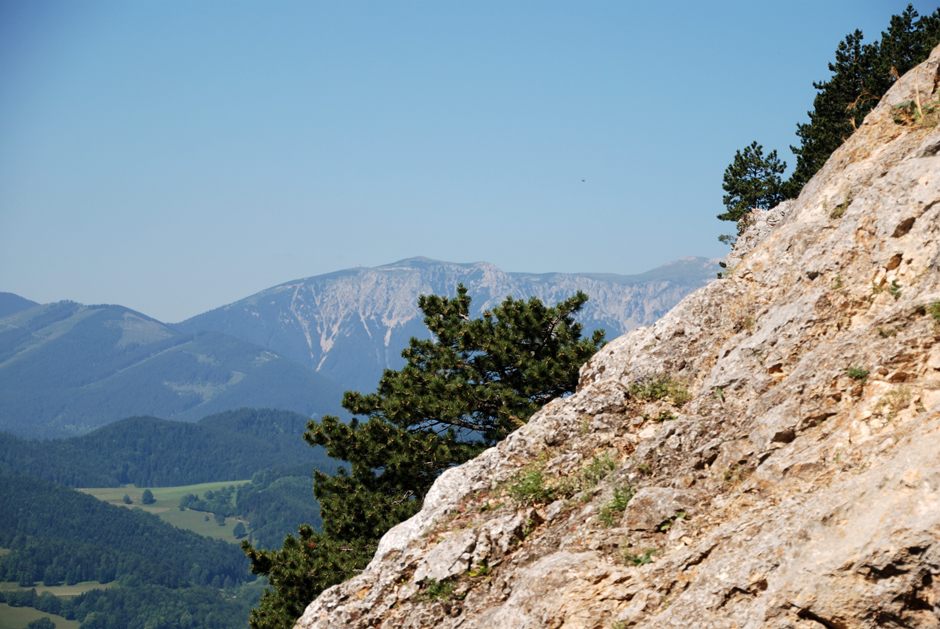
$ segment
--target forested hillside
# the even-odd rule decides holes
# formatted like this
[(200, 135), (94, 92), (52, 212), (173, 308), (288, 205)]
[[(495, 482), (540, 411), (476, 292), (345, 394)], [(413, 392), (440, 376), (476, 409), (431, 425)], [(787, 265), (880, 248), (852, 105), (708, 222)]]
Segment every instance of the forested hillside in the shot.
[[(130, 553), (175, 574), (181, 583), (188, 582), (198, 585), (207, 585), (228, 579), (235, 583), (248, 580), (247, 561), (241, 552), (231, 545), (170, 526), (151, 514), (112, 506), (77, 491), (38, 479), (20, 476), (0, 476), (0, 530), (4, 535), (49, 538), (80, 544), (90, 544), (121, 553)], [(49, 558), (63, 563), (68, 558), (56, 555)], [(34, 580), (42, 579), (42, 573), (33, 573)]]
[(218, 333), (184, 334), (146, 316), (119, 306), (85, 306), (70, 301), (34, 307), (0, 319), (0, 430), (35, 439), (81, 434), (131, 415), (149, 415), (192, 422), (208, 414), (249, 406), (288, 409), (306, 416), (340, 412), (341, 388), (326, 378), (267, 349)]
[(36, 442), (0, 432), (0, 473), (33, 476), (72, 487), (117, 487), (128, 483), (143, 487), (173, 486), (251, 478), (255, 473), (273, 466), (303, 465), (310, 477), (314, 468), (330, 474), (335, 470), (336, 461), (326, 456), (323, 448), (310, 448), (302, 438), (308, 418), (294, 412), (265, 409), (239, 409), (209, 416), (195, 423), (164, 420), (151, 417), (132, 417), (114, 423), (82, 436), (43, 442)]
[(13, 314), (39, 305), (38, 303), (24, 298), (15, 294), (7, 292), (0, 292), (0, 319)]
[(29, 589), (0, 593), (0, 601), (16, 606), (27, 606), (81, 621), (83, 628), (118, 628), (165, 626), (214, 629), (234, 629), (245, 626), (250, 600), (237, 599), (240, 585), (253, 580), (242, 552), (232, 544), (210, 539), (168, 525), (152, 514), (112, 506), (85, 494), (38, 479), (19, 476), (0, 476), (0, 547), (8, 549), (0, 555), (0, 581), (14, 581), (24, 589), (40, 583), (48, 587), (90, 581), (119, 586), (104, 590), (94, 590), (72, 598), (58, 598), (50, 593), (39, 594)]

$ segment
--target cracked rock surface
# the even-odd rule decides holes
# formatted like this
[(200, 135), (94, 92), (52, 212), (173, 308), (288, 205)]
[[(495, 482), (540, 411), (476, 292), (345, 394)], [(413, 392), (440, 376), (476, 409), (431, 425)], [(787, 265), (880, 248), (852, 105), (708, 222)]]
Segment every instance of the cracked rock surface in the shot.
[[(773, 225), (759, 220), (728, 277), (697, 290), (654, 325), (632, 331), (608, 344), (583, 368), (578, 392), (547, 405), (526, 425), (476, 459), (444, 473), (428, 494), (422, 512), (387, 533), (364, 573), (323, 593), (296, 624), (301, 629), (348, 627), (457, 628), (813, 628), (940, 627), (940, 130), (894, 123), (891, 107), (919, 95), (922, 102), (937, 100), (939, 49), (917, 71), (904, 75)], [(526, 494), (521, 480), (535, 478), (546, 491)]]

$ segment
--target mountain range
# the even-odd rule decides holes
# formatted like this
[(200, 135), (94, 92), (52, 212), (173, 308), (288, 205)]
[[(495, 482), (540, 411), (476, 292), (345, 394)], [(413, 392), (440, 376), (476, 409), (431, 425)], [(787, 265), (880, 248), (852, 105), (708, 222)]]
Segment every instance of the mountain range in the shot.
[(385, 369), (404, 365), (400, 355), (411, 337), (428, 337), (417, 302), (421, 294), (454, 295), (458, 283), (469, 287), (474, 317), (510, 296), (520, 299), (536, 297), (552, 305), (582, 289), (590, 298), (578, 318), (587, 333), (603, 327), (609, 340), (637, 327), (652, 324), (683, 297), (715, 277), (717, 259), (684, 258), (639, 275), (508, 273), (489, 263), (461, 264), (414, 258), (375, 268), (360, 267), (288, 282), (176, 324), (168, 325), (120, 305), (85, 305), (69, 301), (41, 305), (10, 293), (0, 293), (0, 430), (30, 438), (56, 438), (82, 434), (127, 417), (144, 416), (191, 422), (211, 414), (246, 407), (289, 410), (306, 416), (330, 414), (348, 417), (339, 404), (344, 390), (372, 391)]
[(653, 323), (685, 296), (715, 278), (719, 260), (688, 256), (639, 275), (545, 273), (508, 273), (487, 262), (460, 264), (417, 257), (374, 268), (359, 267), (287, 282), (173, 325), (179, 331), (193, 333), (212, 330), (264, 346), (339, 383), (345, 389), (373, 391), (385, 368), (399, 369), (404, 363), (400, 355), (411, 337), (428, 337), (417, 302), (420, 294), (454, 295), (457, 284), (464, 283), (473, 301), (470, 309), (474, 317), (511, 296), (520, 300), (535, 297), (553, 305), (582, 289), (590, 298), (578, 318), (587, 333), (603, 327), (609, 340), (635, 328)]

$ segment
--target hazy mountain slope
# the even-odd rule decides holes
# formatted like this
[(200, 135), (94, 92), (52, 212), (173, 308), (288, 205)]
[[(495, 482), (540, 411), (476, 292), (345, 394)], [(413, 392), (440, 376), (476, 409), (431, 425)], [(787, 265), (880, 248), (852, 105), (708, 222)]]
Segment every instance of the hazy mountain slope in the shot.
[(285, 283), (174, 325), (183, 332), (213, 330), (266, 346), (333, 379), (347, 389), (373, 390), (384, 368), (401, 366), (400, 353), (412, 336), (427, 336), (416, 301), (421, 294), (453, 294), (459, 282), (469, 287), (475, 315), (501, 302), (508, 295), (518, 298), (536, 297), (553, 304), (581, 289), (591, 297), (580, 318), (588, 331), (604, 327), (609, 339), (656, 320), (686, 295), (715, 277), (717, 261), (700, 258), (685, 258), (640, 275), (624, 276), (609, 274), (542, 274), (508, 273), (488, 263), (461, 264), (414, 258), (375, 268), (355, 268)]
[(147, 417), (133, 417), (118, 421), (87, 434), (66, 439), (36, 442), (0, 432), (0, 473), (32, 476), (73, 487), (115, 487), (125, 484), (133, 484), (139, 487), (157, 487), (251, 478), (255, 473), (276, 466), (303, 465), (309, 477), (314, 467), (328, 473), (334, 471), (336, 462), (326, 456), (323, 448), (312, 448), (301, 438), (308, 418), (294, 412), (265, 409), (240, 409), (207, 417), (194, 424)]
[(217, 332), (184, 334), (146, 316), (120, 306), (86, 306), (72, 302), (59, 302), (22, 311), (0, 320), (0, 430), (31, 437), (49, 437), (83, 433), (127, 416), (146, 415), (193, 421), (208, 414), (246, 406), (283, 408), (307, 415), (339, 412), (341, 389), (327, 378), (265, 349)]
[(12, 293), (4, 292), (0, 292), (0, 318), (2, 318), (33, 307), (39, 305), (38, 303), (24, 298)]

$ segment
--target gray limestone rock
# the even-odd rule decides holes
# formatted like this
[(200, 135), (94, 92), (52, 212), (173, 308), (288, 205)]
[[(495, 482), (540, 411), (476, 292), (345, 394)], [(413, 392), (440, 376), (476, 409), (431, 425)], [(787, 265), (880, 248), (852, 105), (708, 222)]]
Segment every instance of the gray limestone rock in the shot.
[(622, 520), (621, 526), (628, 529), (638, 531), (656, 531), (668, 520), (673, 519), (680, 514), (691, 516), (695, 514), (702, 498), (699, 492), (665, 487), (647, 487), (639, 490), (628, 505)]

